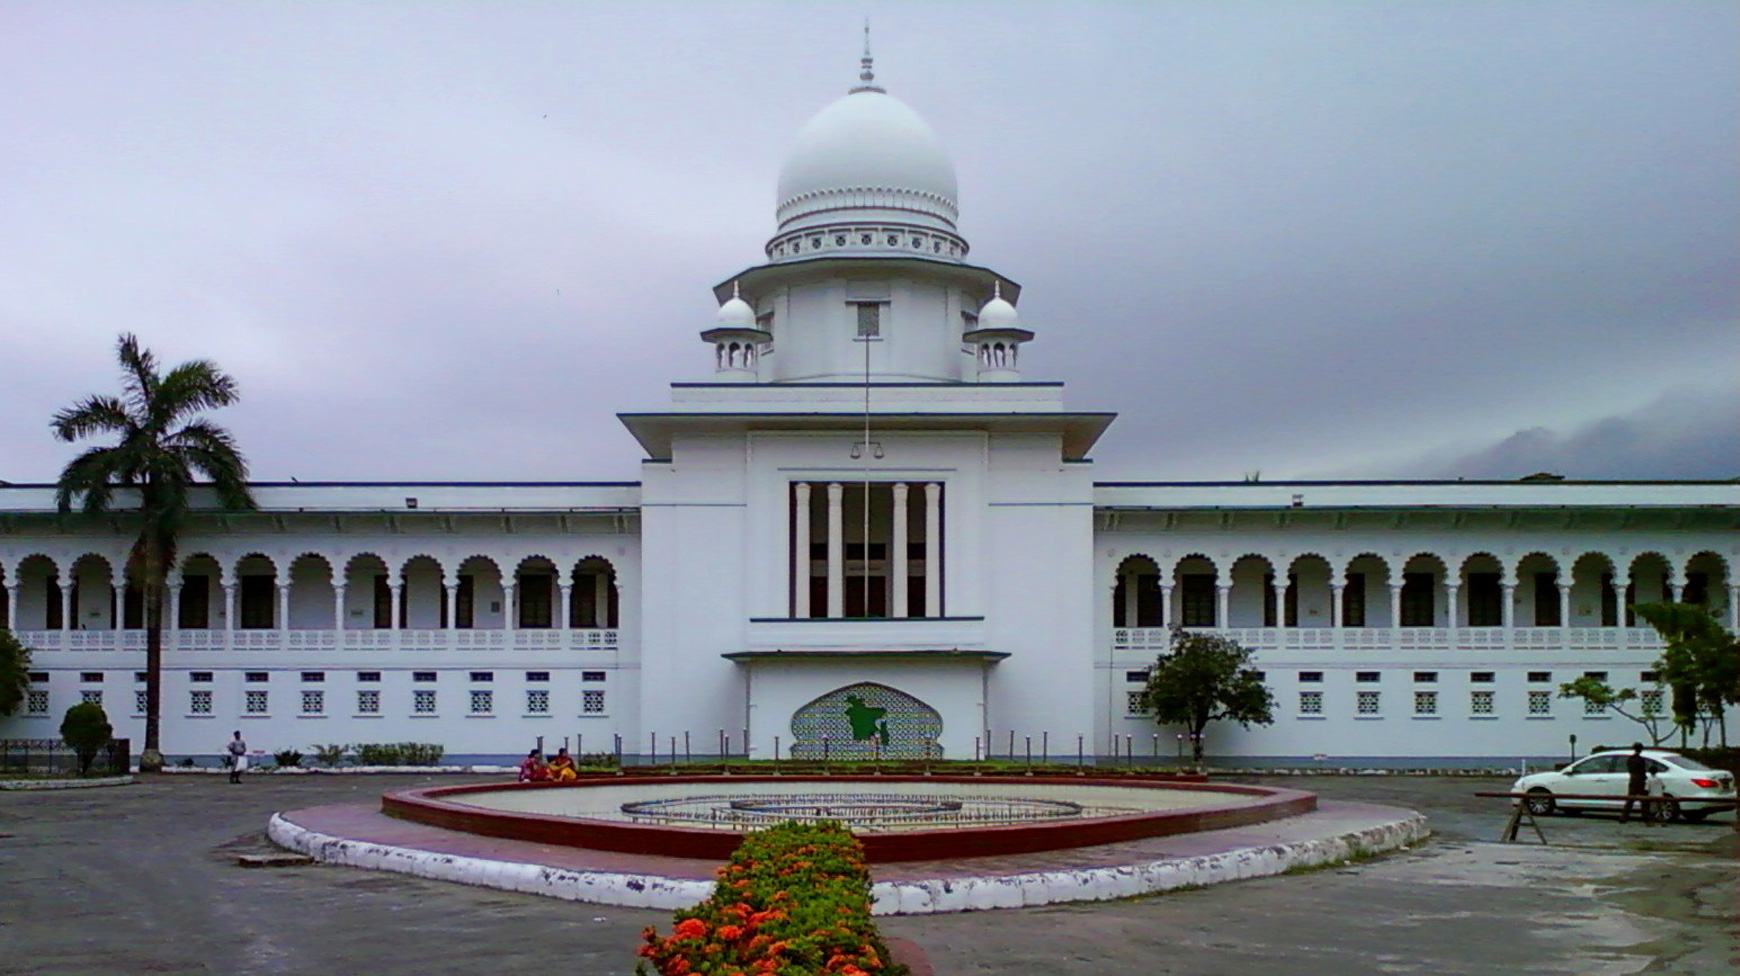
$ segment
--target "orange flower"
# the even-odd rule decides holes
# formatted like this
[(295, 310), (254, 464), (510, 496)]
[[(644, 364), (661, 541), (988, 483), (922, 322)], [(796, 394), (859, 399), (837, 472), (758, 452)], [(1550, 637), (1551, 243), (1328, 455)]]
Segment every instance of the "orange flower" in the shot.
[(698, 918), (690, 918), (678, 924), (673, 931), (673, 938), (699, 938), (705, 936), (707, 931), (707, 924)]
[(724, 925), (717, 931), (720, 938), (726, 941), (734, 941), (741, 937), (743, 930), (740, 926), (734, 925)]

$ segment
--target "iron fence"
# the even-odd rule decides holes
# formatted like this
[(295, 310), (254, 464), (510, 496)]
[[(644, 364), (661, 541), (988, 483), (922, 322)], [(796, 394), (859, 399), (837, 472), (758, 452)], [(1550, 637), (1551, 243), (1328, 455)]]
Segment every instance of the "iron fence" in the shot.
[[(0, 774), (77, 777), (81, 771), (78, 753), (60, 739), (0, 739)], [(126, 775), (131, 769), (130, 739), (121, 738), (112, 740), (98, 750), (90, 765), (90, 775)]]

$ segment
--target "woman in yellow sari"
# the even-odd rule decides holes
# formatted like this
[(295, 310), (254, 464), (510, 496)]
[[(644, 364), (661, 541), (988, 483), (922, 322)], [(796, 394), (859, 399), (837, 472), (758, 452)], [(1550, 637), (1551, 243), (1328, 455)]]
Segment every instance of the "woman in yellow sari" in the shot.
[(561, 747), (556, 756), (551, 759), (548, 766), (550, 780), (557, 782), (572, 782), (577, 780), (577, 768), (566, 747)]

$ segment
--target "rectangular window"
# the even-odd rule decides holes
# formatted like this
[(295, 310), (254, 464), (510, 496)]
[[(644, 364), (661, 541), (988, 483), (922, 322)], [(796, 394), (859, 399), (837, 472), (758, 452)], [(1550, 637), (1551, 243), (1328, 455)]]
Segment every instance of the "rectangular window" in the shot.
[(854, 303), (856, 307), (856, 337), (862, 339), (872, 339), (880, 337), (881, 313), (882, 303), (876, 302), (858, 302)]
[(422, 683), (435, 682), (437, 679), (437, 672), (433, 671), (414, 671), (412, 677), (413, 681)]
[(1640, 696), (1640, 702), (1642, 713), (1646, 715), (1664, 715), (1664, 693), (1660, 688), (1644, 690)]
[(1436, 716), (1438, 712), (1438, 693), (1434, 691), (1414, 691), (1414, 715), (1419, 716)]
[(526, 692), (526, 709), (529, 714), (547, 714), (550, 710), (550, 693), (548, 689), (533, 689)]
[(1135, 691), (1130, 691), (1126, 693), (1126, 715), (1132, 717), (1140, 716), (1144, 714), (1142, 706), (1142, 702), (1143, 692)]
[(546, 671), (528, 671), (524, 674), (526, 682), (548, 682), (550, 679), (550, 672)]
[(179, 595), (178, 624), (179, 629), (209, 629), (210, 625), (211, 580), (209, 576), (197, 574), (185, 574), (183, 578), (183, 584)]
[(213, 711), (213, 692), (208, 689), (197, 689), (190, 691), (189, 704), (189, 715), (211, 715)]
[(190, 673), (190, 683), (209, 683), (213, 682), (213, 672), (207, 671), (195, 671)]
[(1533, 575), (1534, 595), (1534, 626), (1561, 626), (1561, 606), (1558, 588), (1558, 577), (1556, 572), (1538, 572)]
[(103, 692), (99, 690), (86, 689), (81, 691), (81, 701), (85, 703), (95, 704), (101, 707), (103, 700)]
[(253, 689), (245, 691), (245, 714), (259, 715), (268, 714), (269, 699), (267, 690)]
[(1381, 679), (1381, 673), (1376, 671), (1360, 671), (1356, 673), (1355, 679), (1357, 683), (1378, 683)]
[(596, 670), (591, 671), (583, 671), (581, 677), (583, 682), (593, 683), (606, 681), (608, 672)]
[(1436, 683), (1438, 680), (1438, 672), (1432, 671), (1417, 671), (1413, 673), (1413, 681), (1416, 683)]
[(1548, 671), (1531, 671), (1527, 673), (1527, 681), (1530, 683), (1548, 683), (1552, 681), (1552, 672)]
[(1399, 625), (1403, 627), (1430, 627), (1435, 625), (1436, 578), (1431, 572), (1412, 572), (1403, 574), (1403, 585), (1401, 591), (1401, 618)]
[(275, 577), (263, 575), (244, 575), (239, 578), (239, 601), (238, 626), (243, 629), (271, 629), (274, 625)]
[(492, 682), (494, 678), (494, 672), (488, 671), (473, 671), (469, 673), (469, 681), (479, 683)]
[(473, 575), (461, 573), (455, 595), (454, 626), (459, 629), (472, 629), (475, 625), (475, 579)]
[(1366, 577), (1364, 573), (1349, 572), (1346, 576), (1346, 584), (1343, 591), (1342, 625), (1346, 627), (1366, 627)]
[(324, 691), (316, 689), (303, 689), (300, 694), (301, 704), (301, 715), (319, 715), (324, 714)]
[(582, 714), (605, 714), (605, 694), (603, 690), (590, 689), (582, 691)]
[(105, 675), (101, 672), (81, 672), (79, 680), (83, 683), (102, 683)]
[(1587, 671), (1583, 673), (1583, 677), (1603, 682), (1607, 681), (1609, 677), (1608, 671)]
[(1586, 699), (1583, 703), (1583, 714), (1586, 716), (1598, 716), (1604, 714), (1606, 710), (1605, 705), (1595, 701)]
[(493, 691), (486, 689), (472, 689), (469, 694), (470, 708), (470, 713), (474, 715), (485, 715), (493, 713)]
[(148, 692), (145, 690), (135, 690), (134, 695), (134, 715), (146, 715), (148, 710)]
[(1126, 681), (1130, 683), (1146, 683), (1149, 677), (1149, 672), (1145, 670), (1140, 670), (1136, 671), (1126, 671)]
[(1185, 574), (1181, 581), (1181, 624), (1186, 627), (1216, 627), (1216, 602), (1215, 577), (1207, 574)]
[(357, 673), (356, 678), (358, 682), (369, 683), (381, 682), (381, 672), (377, 671), (362, 671)]
[(148, 673), (143, 671), (134, 672), (134, 680), (136, 683), (143, 684), (147, 683), (148, 679)]
[(1323, 715), (1323, 692), (1314, 690), (1312, 691), (1303, 691), (1299, 693), (1299, 714), (1304, 715)]
[(518, 577), (518, 627), (525, 629), (546, 629), (553, 626), (553, 611), (554, 577), (548, 574), (528, 574)]
[(1478, 683), (1489, 684), (1495, 682), (1495, 672), (1487, 671), (1476, 671), (1470, 673), (1470, 679), (1471, 683)]
[(1646, 683), (1660, 683), (1660, 676), (1658, 671), (1641, 671), (1639, 681)]
[(27, 714), (43, 715), (49, 713), (49, 692), (45, 689), (30, 689), (27, 694), (27, 701), (26, 710)]
[(413, 715), (432, 715), (436, 713), (437, 705), (436, 691), (432, 689), (415, 689), (413, 693)]
[(37, 683), (45, 683), (49, 681), (49, 672), (29, 672), (29, 681)]
[(1527, 693), (1527, 714), (1531, 716), (1547, 716), (1551, 714), (1552, 693), (1548, 691), (1532, 690)]
[(311, 671), (305, 671), (300, 674), (301, 681), (305, 683), (319, 683), (324, 682), (325, 676), (325, 672)]
[(357, 704), (356, 709), (358, 714), (371, 715), (380, 713), (380, 691), (373, 689), (357, 691)]
[(1470, 714), (1477, 717), (1489, 717), (1495, 715), (1495, 693), (1490, 690), (1476, 690), (1470, 692)]
[(249, 683), (265, 683), (269, 681), (269, 673), (262, 671), (250, 671), (245, 673), (245, 681)]
[(1356, 711), (1359, 716), (1375, 716), (1380, 714), (1381, 693), (1376, 691), (1358, 691), (1356, 695)]
[(1302, 683), (1321, 683), (1323, 680), (1323, 672), (1319, 671), (1301, 671), (1297, 679)]
[(1466, 594), (1468, 610), (1467, 625), (1471, 627), (1499, 627), (1503, 620), (1503, 593), (1499, 573), (1469, 573), (1467, 577)]

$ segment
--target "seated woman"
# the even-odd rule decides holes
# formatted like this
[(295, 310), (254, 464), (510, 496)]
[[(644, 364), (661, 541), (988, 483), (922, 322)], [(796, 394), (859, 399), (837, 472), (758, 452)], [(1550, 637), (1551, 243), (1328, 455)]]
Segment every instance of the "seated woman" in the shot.
[(540, 750), (534, 748), (528, 754), (525, 760), (519, 765), (518, 778), (520, 782), (544, 782), (550, 780), (550, 768), (544, 762)]
[(561, 747), (557, 755), (549, 762), (549, 777), (556, 782), (572, 782), (577, 780), (577, 768), (566, 747)]

